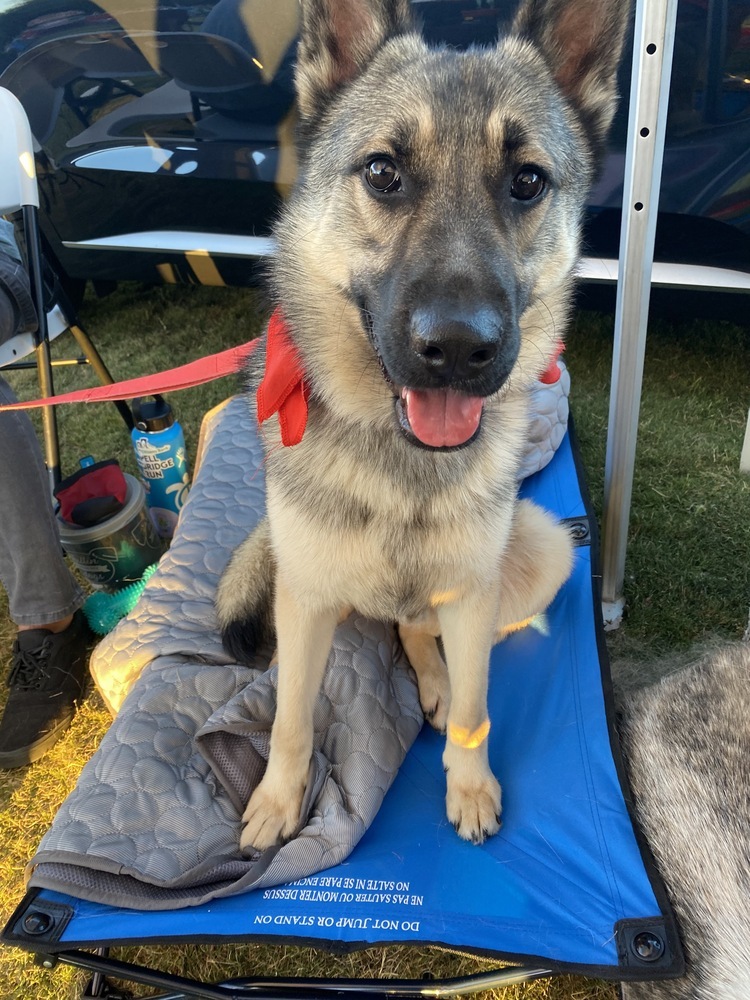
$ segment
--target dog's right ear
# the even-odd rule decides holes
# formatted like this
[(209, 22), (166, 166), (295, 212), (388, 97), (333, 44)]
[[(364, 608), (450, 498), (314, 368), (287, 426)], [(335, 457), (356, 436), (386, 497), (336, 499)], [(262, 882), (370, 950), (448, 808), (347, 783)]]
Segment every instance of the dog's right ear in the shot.
[(301, 30), (297, 56), (296, 81), (300, 114), (305, 119), (312, 120), (319, 116), (333, 96), (361, 73), (380, 47), (391, 37), (413, 30), (413, 22), (408, 0), (306, 0), (302, 0)]

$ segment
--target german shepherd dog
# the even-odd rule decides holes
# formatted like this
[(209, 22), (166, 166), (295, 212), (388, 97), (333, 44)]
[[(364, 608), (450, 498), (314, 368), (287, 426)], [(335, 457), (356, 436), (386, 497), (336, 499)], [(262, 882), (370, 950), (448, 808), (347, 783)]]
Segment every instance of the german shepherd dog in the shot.
[[(408, 0), (304, 0), (296, 73), (300, 127), (301, 166), (297, 184), (276, 227), (277, 250), (271, 274), (273, 292), (303, 374), (309, 413), (300, 443), (283, 447), (285, 420), (269, 419), (267, 435), (267, 520), (235, 551), (219, 587), (217, 612), (226, 649), (244, 661), (264, 637), (270, 606), (278, 653), (278, 701), (267, 768), (244, 813), (241, 848), (262, 850), (295, 834), (311, 755), (313, 708), (337, 622), (346, 609), (395, 623), (417, 678), (425, 716), (446, 732), (447, 815), (461, 837), (479, 844), (498, 830), (502, 791), (488, 764), (488, 655), (499, 629), (545, 608), (571, 571), (571, 543), (566, 531), (535, 505), (517, 500), (517, 474), (525, 443), (529, 389), (551, 362), (568, 317), (583, 208), (616, 104), (616, 72), (629, 12), (623, 0), (524, 0), (508, 35), (490, 49), (429, 48), (415, 29)], [(248, 388), (253, 393), (268, 371), (270, 333), (247, 367)]]
[(746, 1000), (750, 995), (750, 804), (750, 643), (730, 644), (705, 653), (693, 663), (686, 659), (681, 669), (624, 699), (621, 714), (621, 734), (638, 819), (655, 857), (678, 920), (686, 962), (685, 977), (661, 982), (622, 984), (623, 1000)]

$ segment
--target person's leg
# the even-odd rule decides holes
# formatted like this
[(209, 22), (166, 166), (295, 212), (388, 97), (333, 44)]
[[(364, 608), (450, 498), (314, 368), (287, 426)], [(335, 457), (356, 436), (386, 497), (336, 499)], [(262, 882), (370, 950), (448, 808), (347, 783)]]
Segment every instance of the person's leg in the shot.
[[(49, 494), (49, 488), (39, 443), (29, 418), (19, 411), (0, 412), (0, 528), (0, 580), (8, 593), (9, 613), (19, 632), (13, 646), (13, 664), (9, 678), (10, 694), (0, 725), (0, 767), (22, 766), (37, 759), (58, 740), (73, 719), (75, 703), (83, 694), (87, 669), (87, 654), (90, 635), (80, 608), (85, 596), (65, 562)], [(0, 377), (0, 403), (16, 399), (7, 383)]]
[[(64, 557), (53, 512), (47, 477), (37, 436), (27, 415), (21, 411), (0, 411), (0, 509), (3, 513), (0, 523), (0, 579), (8, 594), (10, 616), (19, 628), (54, 626), (72, 615), (83, 603), (84, 595), (70, 571)], [(14, 402), (16, 398), (6, 381), (0, 377), (0, 403)]]

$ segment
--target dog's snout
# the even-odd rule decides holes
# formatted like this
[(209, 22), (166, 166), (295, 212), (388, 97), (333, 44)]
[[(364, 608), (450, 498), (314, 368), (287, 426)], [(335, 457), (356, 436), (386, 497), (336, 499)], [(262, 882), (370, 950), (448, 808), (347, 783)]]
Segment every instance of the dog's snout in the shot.
[(476, 347), (473, 341), (468, 341), (458, 332), (453, 336), (438, 340), (425, 340), (418, 336), (411, 339), (415, 350), (424, 360), (431, 371), (447, 378), (464, 379), (471, 378), (492, 363), (498, 350), (495, 345)]
[(484, 370), (494, 362), (498, 352), (502, 330), (502, 318), (492, 309), (481, 309), (468, 313), (460, 313), (438, 309), (422, 308), (415, 310), (411, 318), (410, 339), (411, 347), (432, 374), (447, 382), (451, 380), (469, 380), (482, 374)]

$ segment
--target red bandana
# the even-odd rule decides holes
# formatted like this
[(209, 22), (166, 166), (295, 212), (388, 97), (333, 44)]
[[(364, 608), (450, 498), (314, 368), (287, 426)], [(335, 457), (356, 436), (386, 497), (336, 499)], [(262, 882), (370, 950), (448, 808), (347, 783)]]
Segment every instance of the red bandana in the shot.
[[(298, 350), (289, 335), (288, 327), (281, 311), (278, 306), (270, 316), (266, 340), (266, 355), (264, 375), (257, 392), (256, 400), (258, 423), (262, 423), (278, 412), (283, 446), (293, 446), (301, 441), (307, 425), (309, 388)], [(557, 363), (564, 346), (562, 341), (558, 341), (555, 353), (546, 370), (538, 380), (544, 384), (554, 384), (560, 379), (560, 370)]]
[(258, 388), (256, 398), (258, 423), (262, 423), (274, 414), (278, 413), (283, 446), (294, 446), (302, 440), (307, 422), (309, 389), (299, 353), (289, 334), (288, 327), (280, 308), (276, 307), (270, 318), (266, 338), (266, 354), (264, 376)]
[(559, 380), (561, 373), (557, 363), (564, 349), (564, 345), (562, 341), (558, 340), (555, 347), (555, 353), (544, 373), (539, 377), (539, 381), (543, 384), (547, 385), (554, 384)]

